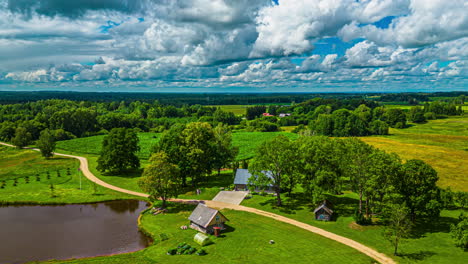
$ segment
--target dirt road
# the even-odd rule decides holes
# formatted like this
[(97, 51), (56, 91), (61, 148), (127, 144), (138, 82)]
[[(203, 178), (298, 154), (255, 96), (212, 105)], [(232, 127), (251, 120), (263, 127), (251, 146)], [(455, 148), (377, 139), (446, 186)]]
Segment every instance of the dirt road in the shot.
[[(257, 209), (240, 205), (236, 205), (217, 201), (206, 200), (196, 201), (198, 200), (172, 199), (170, 200), (174, 202), (193, 203), (201, 202), (211, 207), (222, 209), (229, 209), (248, 212), (267, 217), (286, 223), (290, 224), (322, 236), (336, 241), (351, 247), (365, 254), (383, 264), (395, 264), (396, 262), (392, 259), (384, 254), (383, 254), (356, 241), (350, 239), (327, 231), (296, 220), (272, 213)], [(95, 183), (107, 188), (120, 192), (142, 197), (148, 197), (148, 195), (143, 193), (132, 191), (108, 184), (95, 176), (89, 169), (87, 158), (67, 154), (53, 153), (56, 155), (78, 159), (80, 162), (80, 168), (84, 176)], [(0, 145), (6, 145), (4, 146), (14, 147), (13, 145), (1, 142)], [(40, 151), (37, 149), (33, 149), (31, 150)]]

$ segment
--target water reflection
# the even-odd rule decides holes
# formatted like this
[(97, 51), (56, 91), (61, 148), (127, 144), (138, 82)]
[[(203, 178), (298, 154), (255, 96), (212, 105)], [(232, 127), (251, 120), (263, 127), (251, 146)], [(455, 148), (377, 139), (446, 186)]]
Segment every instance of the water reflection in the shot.
[(81, 205), (47, 206), (16, 206), (0, 207), (0, 263), (22, 263), (36, 260), (59, 259), (78, 258), (122, 253), (135, 251), (148, 246), (148, 239), (137, 230), (137, 219), (141, 211), (146, 208), (146, 203), (139, 201), (114, 201), (102, 203)]

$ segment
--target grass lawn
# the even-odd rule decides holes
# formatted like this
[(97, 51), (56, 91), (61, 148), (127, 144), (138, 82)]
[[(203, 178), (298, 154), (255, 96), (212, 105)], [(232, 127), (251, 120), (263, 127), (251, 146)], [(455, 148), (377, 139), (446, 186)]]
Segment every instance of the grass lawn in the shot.
[[(39, 153), (31, 150), (20, 150), (4, 146), (0, 146), (0, 203), (77, 203), (94, 202), (121, 199), (129, 199), (135, 197), (116, 192), (97, 186), (95, 192), (93, 183), (89, 181), (83, 175), (81, 178), (82, 190), (79, 189), (80, 183), (80, 173), (77, 169), (79, 165), (78, 160), (61, 157), (54, 157), (48, 160), (41, 157)], [(54, 196), (53, 198), (50, 188), (51, 183), (54, 187)], [(60, 178), (56, 173), (60, 172)], [(70, 175), (67, 174), (69, 167)], [(3, 182), (6, 182), (2, 189)], [(49, 177), (46, 175), (49, 171)]]
[[(393, 247), (382, 236), (383, 227), (378, 225), (368, 226), (364, 227), (355, 224), (352, 216), (354, 209), (358, 202), (355, 194), (349, 193), (338, 196), (331, 196), (327, 198), (335, 204), (335, 211), (338, 215), (337, 221), (327, 222), (322, 222), (314, 220), (313, 215), (314, 206), (309, 202), (300, 193), (293, 193), (291, 198), (283, 196), (285, 206), (279, 208), (275, 205), (276, 197), (255, 195), (250, 199), (244, 200), (242, 205), (252, 207), (286, 216), (324, 229), (337, 234), (350, 238), (379, 251), (393, 257)], [(450, 224), (457, 222), (461, 210), (454, 210), (452, 211), (444, 210), (439, 218), (427, 223), (419, 223), (416, 228), (412, 238), (404, 241), (399, 248), (401, 256), (395, 257), (395, 260), (401, 263), (464, 263), (468, 256), (468, 253), (455, 246), (449, 233), (450, 229)]]
[[(54, 263), (160, 263), (276, 263), (373, 263), (372, 259), (354, 249), (291, 225), (279, 222), (272, 219), (244, 212), (226, 210), (222, 211), (229, 220), (227, 229), (220, 238), (211, 237), (214, 244), (203, 247), (208, 254), (204, 256), (190, 255), (177, 255), (171, 256), (166, 254), (167, 250), (176, 247), (180, 242), (185, 242), (198, 249), (202, 248), (192, 241), (196, 231), (190, 229), (181, 231), (180, 226), (189, 224), (187, 219), (194, 207), (189, 205), (175, 205), (168, 214), (154, 216), (148, 213), (144, 214), (142, 218), (142, 226), (156, 238), (155, 244), (139, 252), (121, 255), (63, 262), (58, 261)], [(163, 241), (158, 239), (163, 232), (170, 239)], [(269, 244), (269, 240), (274, 240), (276, 244)]]

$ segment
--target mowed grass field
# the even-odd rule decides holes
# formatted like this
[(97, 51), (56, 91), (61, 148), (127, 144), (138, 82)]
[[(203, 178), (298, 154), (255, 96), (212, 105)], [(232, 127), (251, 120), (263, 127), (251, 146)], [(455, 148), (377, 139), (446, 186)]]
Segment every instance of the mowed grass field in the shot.
[[(47, 160), (40, 156), (38, 152), (30, 150), (20, 150), (4, 146), (0, 146), (0, 203), (79, 203), (104, 201), (118, 199), (129, 199), (131, 196), (112, 191), (99, 186), (95, 186), (76, 169), (79, 167), (79, 162), (74, 159), (56, 156)], [(54, 187), (54, 198), (49, 187), (52, 183)], [(80, 191), (80, 177), (82, 189)]]
[[(349, 247), (291, 225), (276, 221), (272, 219), (245, 212), (226, 210), (221, 211), (228, 218), (227, 227), (220, 238), (212, 237), (213, 244), (203, 247), (208, 254), (204, 256), (190, 255), (175, 255), (171, 256), (166, 254), (167, 250), (174, 248), (181, 242), (185, 242), (198, 249), (202, 248), (192, 240), (197, 231), (190, 229), (181, 231), (180, 226), (189, 224), (188, 217), (195, 206), (179, 205), (174, 205), (167, 214), (154, 215), (147, 213), (143, 214), (141, 221), (144, 228), (153, 234), (155, 240), (155, 244), (143, 250), (134, 253), (88, 259), (65, 261), (51, 261), (46, 263), (126, 263), (144, 264), (149, 263), (172, 263), (176, 264), (189, 263), (193, 264), (200, 263), (300, 263), (308, 264), (313, 263), (322, 264), (337, 263), (373, 263), (372, 259), (361, 253)], [(163, 232), (169, 239), (160, 242), (160, 236)], [(275, 244), (270, 244), (269, 240), (274, 240)]]
[[(279, 135), (284, 135), (291, 139), (296, 139), (299, 135), (286, 132), (235, 132), (233, 135), (233, 145), (239, 147), (239, 153), (236, 159), (240, 160), (252, 158), (255, 154), (255, 149), (263, 142), (273, 138)], [(104, 135), (81, 138), (57, 142), (57, 151), (64, 151), (69, 153), (99, 155), (102, 147), (102, 143)], [(139, 133), (138, 136), (140, 140), (139, 144), (140, 148), (140, 152), (138, 154), (139, 158), (144, 160), (149, 158), (151, 152), (151, 148), (159, 141), (161, 134), (159, 133)]]
[(406, 129), (390, 129), (390, 136), (380, 137), (382, 136), (363, 137), (362, 140), (385, 151), (397, 153), (403, 160), (414, 159), (420, 159), (428, 163), (438, 172), (439, 178), (438, 185), (442, 187), (450, 187), (455, 190), (464, 191), (468, 191), (468, 116), (452, 117), (446, 119), (432, 120), (425, 124), (418, 124)]

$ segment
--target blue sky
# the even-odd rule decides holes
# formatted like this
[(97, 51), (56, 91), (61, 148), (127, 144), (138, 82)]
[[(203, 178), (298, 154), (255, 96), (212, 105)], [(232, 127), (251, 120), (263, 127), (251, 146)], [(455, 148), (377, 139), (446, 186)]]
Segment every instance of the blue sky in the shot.
[(229, 92), (233, 91), (282, 92), (446, 91), (453, 90), (468, 90), (468, 21), (466, 0), (267, 0), (78, 0), (72, 1), (46, 0), (24, 0), (18, 1), (0, 0), (0, 90), (41, 90), (195, 92)]

